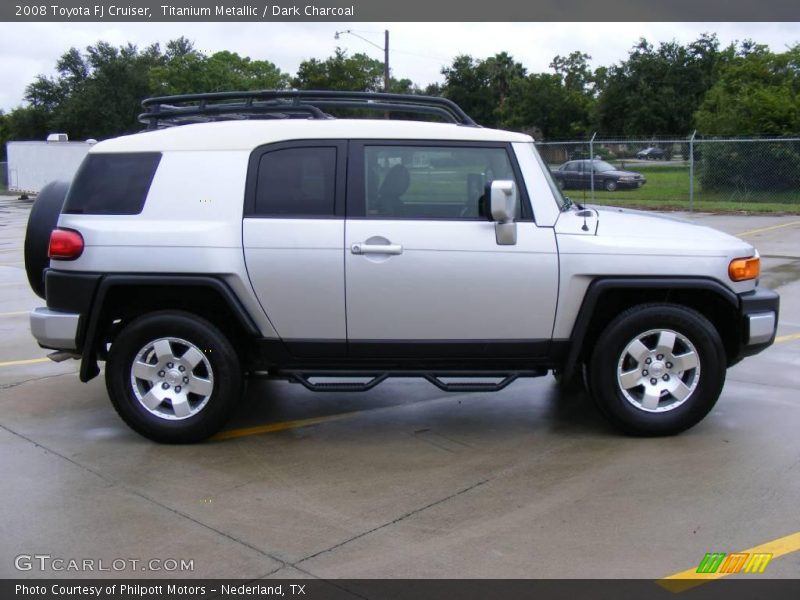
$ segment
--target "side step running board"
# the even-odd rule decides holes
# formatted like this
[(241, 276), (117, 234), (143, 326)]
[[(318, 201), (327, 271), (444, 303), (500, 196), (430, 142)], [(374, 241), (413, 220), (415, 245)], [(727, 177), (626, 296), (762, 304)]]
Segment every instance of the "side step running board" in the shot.
[[(438, 376), (434, 374), (424, 374), (423, 377), (428, 381), (443, 391), (452, 392), (493, 392), (502, 390), (519, 377), (520, 373), (510, 373), (505, 375), (501, 381), (495, 383), (487, 382), (460, 382), (446, 383)], [(474, 378), (480, 379), (478, 376)]]
[[(314, 391), (347, 392), (360, 392), (370, 390), (388, 378), (388, 374), (384, 373), (373, 376), (369, 381), (361, 383), (355, 382), (312, 382), (311, 377), (340, 377), (340, 374), (335, 375), (315, 373), (294, 373), (289, 376), (289, 381), (300, 383), (309, 390)], [(348, 374), (341, 377), (358, 377), (359, 375)]]
[[(423, 378), (442, 390), (449, 392), (495, 392), (503, 389), (520, 377), (537, 377), (547, 374), (546, 368), (522, 371), (508, 372), (440, 371), (433, 372), (421, 371), (383, 372), (322, 370), (316, 371), (298, 371), (288, 370), (275, 373), (273, 377), (286, 379), (292, 382), (299, 383), (311, 391), (348, 392), (358, 392), (370, 390), (390, 377)], [(336, 382), (314, 382), (313, 378), (339, 379), (370, 378), (363, 382), (346, 381)], [(450, 382), (445, 379), (474, 380)], [(500, 381), (482, 381), (480, 380), (492, 379)]]

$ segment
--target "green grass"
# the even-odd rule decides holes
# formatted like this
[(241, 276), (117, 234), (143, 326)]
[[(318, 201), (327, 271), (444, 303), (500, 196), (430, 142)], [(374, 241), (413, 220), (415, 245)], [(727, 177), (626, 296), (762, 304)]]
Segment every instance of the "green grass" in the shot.
[[(647, 179), (647, 183), (639, 189), (610, 191), (595, 190), (595, 204), (661, 210), (687, 210), (689, 206), (689, 181), (688, 166), (649, 166), (629, 165), (627, 169), (642, 173)], [(694, 193), (694, 210), (706, 212), (780, 213), (793, 214), (800, 214), (800, 190), (785, 192), (766, 192), (704, 191), (697, 176), (695, 176)], [(565, 194), (578, 203), (591, 202), (590, 190), (566, 190)]]

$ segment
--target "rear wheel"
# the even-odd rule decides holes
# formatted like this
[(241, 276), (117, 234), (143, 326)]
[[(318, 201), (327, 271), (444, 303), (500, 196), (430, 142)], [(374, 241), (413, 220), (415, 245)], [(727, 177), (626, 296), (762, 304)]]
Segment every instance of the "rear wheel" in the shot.
[(228, 339), (211, 323), (192, 314), (178, 311), (161, 311), (138, 318), (123, 329), (112, 344), (106, 367), (106, 383), (112, 403), (123, 420), (138, 433), (155, 441), (169, 443), (190, 443), (206, 439), (224, 426), (237, 404), (241, 394), (242, 374), (237, 354)]
[(689, 308), (667, 304), (648, 304), (631, 308), (614, 319), (602, 333), (592, 353), (589, 375), (591, 393), (599, 408), (614, 425), (628, 433), (636, 435), (673, 435), (691, 427), (703, 419), (714, 406), (722, 390), (726, 373), (725, 352), (717, 330), (704, 316)]

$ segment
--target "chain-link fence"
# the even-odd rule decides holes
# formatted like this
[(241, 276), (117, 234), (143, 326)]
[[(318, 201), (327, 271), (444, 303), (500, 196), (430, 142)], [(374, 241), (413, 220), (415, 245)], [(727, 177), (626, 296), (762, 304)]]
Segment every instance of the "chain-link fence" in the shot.
[(639, 139), (598, 137), (587, 140), (573, 140), (536, 142), (539, 152), (568, 196), (580, 202), (651, 208), (692, 210), (794, 212), (800, 211), (800, 138), (712, 138), (693, 135), (685, 137)]

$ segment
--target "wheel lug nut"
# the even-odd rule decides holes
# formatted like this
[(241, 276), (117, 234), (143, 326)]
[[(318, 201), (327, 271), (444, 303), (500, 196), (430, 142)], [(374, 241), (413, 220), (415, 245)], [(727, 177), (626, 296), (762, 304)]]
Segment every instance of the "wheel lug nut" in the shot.
[(182, 365), (181, 364), (178, 368), (178, 369), (180, 372), (184, 372), (186, 370), (184, 366)]
[(667, 380), (668, 382), (670, 378), (668, 374), (665, 374), (662, 379), (666, 382)]
[(169, 385), (167, 382), (163, 382), (165, 383), (162, 383), (162, 389), (167, 390), (165, 389), (169, 389), (170, 386)]
[(184, 376), (183, 381), (184, 384), (188, 384), (189, 382), (189, 378)]
[(658, 359), (656, 360), (662, 360), (663, 358), (663, 354), (658, 354), (656, 358)]
[(648, 365), (652, 363), (652, 358), (649, 357), (645, 359), (645, 363), (648, 364)]
[(650, 382), (652, 385), (656, 385), (657, 384), (657, 380), (656, 378), (652, 378), (651, 377)]
[(171, 369), (175, 366), (174, 365), (172, 362), (168, 362), (166, 366), (167, 366), (167, 368)]
[(165, 371), (162, 370), (158, 372), (158, 376), (163, 378), (165, 375)]
[(647, 376), (649, 372), (649, 371), (645, 369), (645, 370), (642, 371), (642, 375), (645, 376)]
[(670, 369), (673, 367), (673, 363), (669, 362), (667, 362), (666, 365), (667, 368)]
[(176, 386), (175, 388), (175, 392), (178, 393), (182, 392), (181, 391), (181, 386)]

